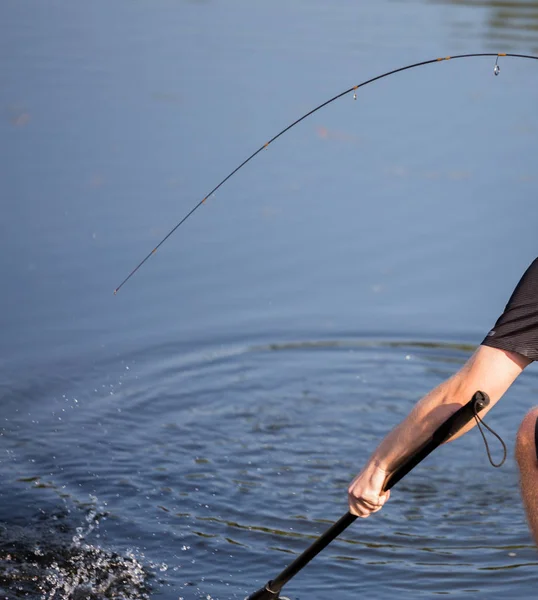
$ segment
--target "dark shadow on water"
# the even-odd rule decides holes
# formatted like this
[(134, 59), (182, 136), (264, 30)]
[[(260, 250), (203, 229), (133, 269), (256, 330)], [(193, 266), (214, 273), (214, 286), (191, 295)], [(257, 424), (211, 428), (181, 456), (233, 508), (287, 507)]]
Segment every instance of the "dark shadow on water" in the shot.
[(251, 346), (248, 350), (252, 352), (269, 351), (308, 350), (324, 349), (377, 348), (403, 348), (429, 350), (452, 350), (470, 353), (474, 351), (476, 347), (475, 345), (462, 343), (434, 341), (405, 340), (399, 341), (358, 339), (349, 338), (347, 339), (303, 340), (284, 342), (280, 343), (276, 342), (258, 346)]
[[(467, 39), (473, 33), (472, 29), (476, 22), (476, 9), (484, 12), (486, 31), (485, 36), (487, 43), (487, 47), (495, 45), (495, 50), (500, 52), (518, 49), (524, 49), (534, 52), (538, 50), (538, 2), (534, 1), (500, 0), (429, 0), (430, 3), (447, 5), (468, 7), (475, 10), (467, 19), (465, 13), (461, 13), (463, 17), (458, 21), (451, 24), (464, 32)], [(484, 33), (478, 33), (478, 44), (484, 45)]]

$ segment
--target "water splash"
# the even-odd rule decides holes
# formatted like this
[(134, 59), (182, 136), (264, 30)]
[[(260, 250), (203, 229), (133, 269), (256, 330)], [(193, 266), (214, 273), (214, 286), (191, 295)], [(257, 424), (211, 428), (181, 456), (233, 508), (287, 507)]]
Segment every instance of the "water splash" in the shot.
[(0, 525), (0, 593), (6, 592), (6, 598), (31, 598), (38, 600), (149, 600), (149, 573), (140, 560), (144, 558), (133, 551), (120, 554), (86, 542), (86, 538), (98, 529), (100, 520), (106, 518), (106, 513), (97, 510), (96, 498), (92, 498), (92, 504), (85, 516), (84, 524), (73, 529), (67, 521), (68, 511), (49, 515), (43, 515), (39, 522), (23, 526), (12, 526)]
[(111, 599), (148, 600), (149, 596), (146, 581), (146, 574), (142, 565), (131, 551), (124, 556), (105, 551), (101, 548), (86, 544), (81, 544), (81, 546), (69, 554), (64, 561), (53, 561), (50, 565), (44, 582), (39, 585), (42, 600), (98, 600)]

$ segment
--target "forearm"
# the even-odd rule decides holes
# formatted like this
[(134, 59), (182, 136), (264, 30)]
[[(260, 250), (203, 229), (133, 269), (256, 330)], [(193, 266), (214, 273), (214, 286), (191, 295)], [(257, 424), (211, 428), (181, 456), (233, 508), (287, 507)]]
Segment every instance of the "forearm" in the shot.
[[(459, 372), (440, 385), (418, 402), (405, 419), (383, 439), (362, 470), (353, 480), (348, 489), (349, 508), (352, 514), (361, 517), (366, 517), (380, 509), (389, 497), (390, 492), (384, 492), (384, 484), (388, 475), (403, 461), (423, 445), (439, 425), (470, 400), (476, 391), (482, 391), (488, 394), (490, 402), (487, 408), (481, 411), (481, 417), (495, 405), (514, 380), (531, 361), (523, 356), (518, 354), (481, 345)], [(452, 439), (457, 438), (475, 425), (472, 421), (458, 432)]]
[[(372, 455), (366, 466), (370, 468), (377, 467), (391, 473), (401, 461), (418, 449), (449, 416), (470, 400), (475, 392), (479, 390), (487, 393), (490, 398), (490, 404), (481, 414), (482, 418), (493, 407), (520, 372), (528, 363), (527, 358), (481, 346), (460, 371), (434, 389), (417, 403), (406, 418), (384, 438)], [(473, 419), (451, 439), (455, 439), (476, 425)]]
[(362, 470), (351, 483), (348, 489), (349, 506), (352, 513), (360, 517), (366, 517), (380, 509), (389, 497), (390, 492), (384, 492), (384, 485), (389, 475), (406, 459), (425, 443), (431, 436), (437, 427), (459, 408), (466, 401), (454, 402), (454, 391), (458, 386), (457, 381), (452, 378), (439, 386), (418, 402), (406, 418), (383, 439)]
[[(379, 468), (389, 473), (393, 472), (401, 462), (411, 455), (427, 441), (438, 427), (471, 398), (475, 390), (466, 397), (459, 388), (458, 382), (453, 379), (450, 379), (433, 390), (418, 402), (404, 420), (385, 436), (370, 458), (365, 468)], [(471, 422), (466, 430), (473, 426)]]

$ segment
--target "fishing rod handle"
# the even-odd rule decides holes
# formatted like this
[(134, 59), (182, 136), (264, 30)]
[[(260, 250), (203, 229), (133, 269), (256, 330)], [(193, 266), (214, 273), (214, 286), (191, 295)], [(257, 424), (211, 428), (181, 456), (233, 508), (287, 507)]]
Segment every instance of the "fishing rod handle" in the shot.
[[(461, 407), (435, 430), (431, 437), (415, 452), (409, 457), (403, 461), (386, 481), (383, 487), (385, 491), (390, 489), (417, 465), (440, 445), (447, 441), (469, 422), (483, 409), (488, 406), (490, 401), (489, 397), (485, 392), (477, 391), (468, 403)], [(347, 512), (327, 530), (308, 548), (274, 579), (268, 582), (265, 586), (244, 600), (278, 600), (279, 593), (283, 586), (292, 578), (332, 541), (359, 517)]]
[(387, 479), (383, 487), (384, 491), (389, 490), (434, 450), (447, 441), (457, 433), (475, 417), (478, 413), (489, 405), (490, 401), (489, 397), (485, 392), (477, 391), (468, 403), (462, 406), (437, 428), (429, 439), (417, 450), (400, 465)]

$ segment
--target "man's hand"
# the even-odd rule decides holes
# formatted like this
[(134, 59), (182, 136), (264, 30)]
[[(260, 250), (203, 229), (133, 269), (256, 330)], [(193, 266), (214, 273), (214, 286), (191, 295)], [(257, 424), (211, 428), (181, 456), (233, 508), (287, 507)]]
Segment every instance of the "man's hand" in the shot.
[(384, 504), (390, 497), (390, 491), (383, 491), (383, 486), (388, 475), (386, 471), (374, 464), (368, 464), (353, 480), (348, 489), (348, 493), (349, 511), (358, 517), (365, 518), (381, 509)]

